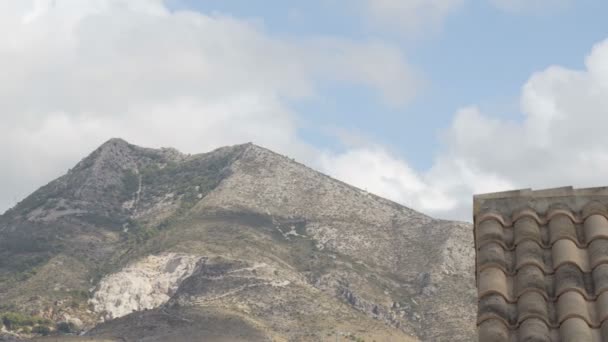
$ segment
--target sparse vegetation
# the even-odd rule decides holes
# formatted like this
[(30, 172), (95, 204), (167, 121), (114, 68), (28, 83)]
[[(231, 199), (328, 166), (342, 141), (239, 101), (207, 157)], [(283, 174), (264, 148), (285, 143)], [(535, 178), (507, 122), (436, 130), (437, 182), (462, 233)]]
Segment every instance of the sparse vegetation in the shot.
[(50, 331), (49, 325), (50, 326), (54, 323), (50, 320), (35, 316), (26, 315), (21, 313), (13, 312), (7, 312), (0, 315), (3, 324), (7, 330), (12, 331), (22, 331), (32, 329), (30, 330), (34, 333), (44, 334), (45, 330), (47, 335)]
[(365, 342), (365, 339), (361, 337), (357, 337), (356, 335), (352, 334), (349, 335), (345, 337), (348, 339), (357, 342)]
[(122, 198), (123, 196), (123, 200), (129, 199), (138, 190), (139, 186), (139, 177), (134, 171), (130, 170), (126, 171), (123, 177), (123, 185), (124, 183)]
[(121, 228), (123, 223), (124, 223), (124, 219), (118, 215), (111, 215), (95, 213), (88, 213), (79, 216), (81, 220), (98, 227), (102, 227), (110, 229), (117, 230)]
[(146, 166), (141, 169), (142, 184), (147, 190), (146, 196), (161, 196), (167, 193), (174, 193), (181, 198), (183, 208), (188, 209), (200, 199), (214, 189), (227, 174), (227, 167), (235, 156), (232, 154), (223, 154), (216, 156), (209, 156), (206, 158), (198, 158), (179, 164), (172, 162), (166, 163), (163, 168), (157, 164), (153, 163)]
[[(138, 334), (155, 332), (133, 329), (134, 324), (122, 324), (138, 317), (157, 332), (163, 331), (166, 318), (179, 321), (188, 306), (180, 303), (217, 294), (216, 304), (230, 312), (236, 307), (240, 317), (248, 318), (243, 312), (252, 313), (261, 324), (281, 315), (282, 319), (270, 329), (276, 337), (316, 341), (338, 334), (335, 330), (357, 332), (346, 339), (354, 342), (385, 341), (385, 336), (396, 336), (398, 341), (408, 341), (399, 331), (387, 330), (392, 323), (363, 311), (372, 304), (399, 301), (412, 295), (392, 285), (404, 282), (395, 275), (394, 263), (409, 256), (404, 249), (394, 254), (393, 249), (403, 247), (399, 235), (407, 235), (405, 231), (387, 232), (373, 222), (388, 222), (384, 216), (397, 214), (379, 202), (377, 213), (348, 195), (349, 189), (322, 178), (297, 178), (307, 170), (290, 169), (290, 165), (270, 155), (255, 160), (255, 154), (248, 154), (232, 167), (232, 162), (239, 154), (240, 149), (228, 149), (216, 154), (176, 158), (177, 163), (157, 152), (146, 150), (145, 156), (120, 154), (115, 161), (105, 154), (108, 163), (98, 163), (95, 176), (105, 177), (99, 182), (89, 181), (92, 174), (81, 165), (60, 182), (68, 191), (58, 186), (45, 188), (32, 197), (31, 205), (39, 205), (34, 217), (47, 218), (41, 208), (68, 209), (61, 215), (52, 215), (44, 222), (14, 216), (16, 228), (2, 230), (0, 242), (0, 317), (8, 316), (2, 324), (18, 332), (34, 332), (38, 334), (72, 333), (79, 328), (68, 322), (41, 321), (16, 312), (37, 312), (52, 307), (55, 312), (65, 312), (80, 319), (87, 328), (96, 322), (95, 306), (88, 301), (100, 279), (143, 257), (170, 252), (181, 253), (204, 257), (197, 266), (232, 261), (239, 263), (237, 268), (224, 279), (195, 276), (177, 290), (174, 315), (154, 309), (105, 325), (109, 334)], [(210, 321), (191, 320), (204, 329), (225, 323), (234, 328), (234, 322), (217, 316), (215, 306)], [(198, 206), (232, 171), (236, 172), (208, 202), (212, 206)], [(123, 206), (139, 188), (141, 178), (142, 191), (136, 207)], [(277, 168), (277, 179), (267, 179), (265, 174), (276, 170), (263, 169), (269, 165)], [(125, 171), (124, 166), (137, 164), (139, 172)], [(366, 234), (371, 229), (378, 229), (380, 238)], [(366, 304), (357, 307), (348, 302), (349, 298)], [(322, 216), (317, 214), (318, 201), (324, 205)], [(317, 179), (321, 183), (323, 192), (316, 191)], [(86, 198), (71, 197), (77, 190)], [(409, 329), (413, 329), (404, 318), (402, 323)], [(382, 251), (377, 256), (370, 246)], [(245, 182), (237, 182), (246, 173)], [(114, 169), (105, 173), (108, 164)]]
[(44, 325), (35, 325), (31, 330), (32, 333), (39, 334), (45, 336), (49, 335), (51, 331), (51, 330), (48, 326)]
[(155, 227), (152, 227), (148, 225), (144, 225), (135, 221), (131, 220), (128, 226), (127, 239), (133, 244), (140, 244), (148, 240), (154, 236), (158, 234), (159, 230)]
[(74, 323), (70, 322), (61, 322), (56, 325), (56, 330), (61, 333), (72, 333), (77, 331), (79, 329), (78, 328)]

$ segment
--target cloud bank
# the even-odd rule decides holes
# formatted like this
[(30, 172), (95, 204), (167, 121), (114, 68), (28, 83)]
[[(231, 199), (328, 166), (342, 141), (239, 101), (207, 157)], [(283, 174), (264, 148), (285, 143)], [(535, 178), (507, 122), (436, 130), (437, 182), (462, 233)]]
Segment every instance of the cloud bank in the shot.
[(337, 177), (428, 213), (444, 218), (471, 220), (472, 194), (531, 187), (536, 188), (567, 186), (583, 187), (604, 186), (608, 183), (608, 137), (605, 129), (608, 124), (608, 39), (595, 45), (586, 58), (584, 70), (573, 70), (558, 66), (551, 66), (532, 75), (522, 87), (520, 99), (521, 117), (513, 121), (498, 119), (490, 113), (483, 113), (475, 104), (455, 112), (450, 128), (444, 133), (442, 150), (436, 157), (431, 169), (417, 173), (408, 167), (407, 162), (379, 147), (358, 148), (326, 158), (326, 167)]
[[(106, 139), (118, 136), (145, 147), (172, 146), (189, 153), (206, 151), (219, 146), (252, 141), (291, 156), (340, 179), (423, 212), (443, 218), (470, 220), (472, 194), (525, 187), (596, 186), (608, 184), (608, 135), (604, 134), (608, 119), (608, 41), (600, 42), (591, 49), (580, 71), (552, 65), (533, 74), (522, 87), (520, 99), (521, 116), (509, 121), (480, 110), (475, 104), (456, 110), (450, 127), (442, 135), (442, 146), (429, 170), (414, 170), (404, 159), (386, 147), (370, 142), (347, 145), (341, 152), (312, 145), (298, 136), (299, 120), (306, 114), (295, 112), (291, 103), (321, 96), (319, 84), (327, 81), (369, 88), (387, 105), (402, 105), (415, 96), (420, 80), (400, 49), (382, 41), (358, 41), (331, 36), (298, 38), (274, 36), (258, 23), (219, 14), (209, 15), (186, 11), (171, 12), (162, 1), (97, 0), (85, 1), (0, 1), (0, 163), (0, 212), (33, 190), (63, 172)], [(411, 2), (411, 7), (389, 0), (374, 2), (378, 13), (417, 13), (431, 8), (436, 18), (443, 18), (457, 2)]]
[(387, 104), (400, 105), (408, 101), (415, 93), (418, 76), (397, 47), (377, 41), (358, 41), (329, 36), (315, 36), (299, 38), (274, 36), (258, 23), (220, 14), (209, 15), (187, 11), (170, 11), (163, 1), (99, 0), (22, 1), (0, 2), (0, 144), (2, 148), (0, 178), (0, 212), (34, 189), (62, 173), (79, 159), (108, 138), (118, 136), (137, 144), (154, 147), (173, 146), (186, 152), (202, 152), (219, 146), (251, 141), (314, 163), (315, 148), (298, 138), (298, 114), (292, 111), (290, 103), (320, 96), (317, 86), (322, 82), (333, 82), (366, 87)]

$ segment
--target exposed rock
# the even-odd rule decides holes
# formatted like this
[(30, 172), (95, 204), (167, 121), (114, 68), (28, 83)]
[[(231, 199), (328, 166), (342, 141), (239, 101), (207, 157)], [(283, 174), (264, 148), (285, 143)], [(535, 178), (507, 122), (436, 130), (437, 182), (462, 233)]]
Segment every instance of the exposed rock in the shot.
[(167, 302), (184, 280), (192, 274), (200, 257), (184, 254), (167, 253), (157, 256), (151, 255), (124, 268), (119, 272), (107, 276), (102, 279), (90, 302), (93, 306), (95, 312), (100, 313), (105, 320), (121, 317), (136, 311), (146, 310), (155, 308)]

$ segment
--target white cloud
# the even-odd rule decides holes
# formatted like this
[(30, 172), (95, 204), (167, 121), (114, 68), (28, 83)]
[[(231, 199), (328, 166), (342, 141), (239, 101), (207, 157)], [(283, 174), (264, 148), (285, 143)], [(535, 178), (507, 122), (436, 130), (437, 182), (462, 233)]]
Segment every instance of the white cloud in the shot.
[(321, 167), (334, 177), (373, 193), (381, 195), (410, 207), (437, 211), (450, 209), (455, 203), (449, 198), (437, 192), (403, 161), (394, 156), (384, 149), (378, 146), (352, 148), (341, 154), (335, 154), (327, 152), (321, 156)]
[(82, 2), (74, 0), (50, 2), (0, 1), (0, 166), (0, 210), (73, 165), (80, 158), (109, 137), (118, 136), (144, 146), (174, 146), (186, 152), (200, 152), (222, 145), (253, 141), (303, 160), (338, 178), (433, 215), (445, 218), (470, 219), (472, 194), (524, 187), (579, 186), (605, 185), (608, 172), (608, 134), (608, 41), (597, 44), (587, 58), (584, 71), (553, 66), (533, 74), (522, 88), (520, 120), (505, 121), (472, 106), (458, 110), (443, 138), (443, 147), (430, 170), (418, 172), (389, 150), (361, 139), (341, 153), (315, 150), (297, 137), (297, 116), (285, 101), (316, 96), (319, 81), (356, 83), (376, 91), (388, 103), (401, 104), (413, 95), (420, 81), (399, 50), (380, 42), (358, 42), (332, 37), (314, 37), (288, 40), (274, 37), (258, 24), (222, 15), (209, 16), (192, 12), (169, 12), (161, 1), (109, 1)]
[(517, 121), (506, 121), (481, 112), (476, 106), (461, 109), (456, 113), (450, 128), (445, 133), (442, 151), (438, 154), (431, 169), (421, 173), (413, 172), (403, 160), (382, 150), (350, 151), (333, 157), (334, 161), (326, 161), (327, 172), (399, 202), (410, 204), (416, 209), (444, 218), (471, 220), (472, 194), (531, 187), (536, 188), (557, 187), (569, 185), (577, 187), (605, 186), (608, 182), (608, 139), (606, 132), (608, 125), (608, 39), (595, 45), (586, 60), (586, 70), (575, 70), (554, 66), (533, 74), (522, 88), (521, 103), (522, 119)]
[(574, 2), (571, 0), (489, 0), (493, 5), (499, 9), (509, 12), (516, 13), (534, 13), (553, 12), (559, 10), (563, 10)]
[(394, 30), (403, 34), (419, 33), (430, 30), (433, 31), (440, 27), (447, 16), (462, 6), (466, 0), (363, 0), (363, 5), (362, 9), (376, 25)]
[(297, 138), (297, 114), (290, 111), (289, 101), (318, 96), (317, 86), (320, 81), (355, 83), (374, 91), (388, 104), (402, 104), (413, 96), (418, 80), (399, 49), (380, 42), (355, 41), (333, 37), (278, 37), (266, 32), (262, 24), (219, 14), (209, 15), (189, 11), (170, 12), (162, 1), (93, 0), (21, 1), (0, 1), (0, 165), (1, 211), (46, 181), (62, 173), (84, 155), (109, 137), (120, 136), (134, 143), (149, 146), (173, 146), (186, 152), (199, 152), (223, 145), (253, 141), (304, 160), (312, 160), (312, 148)]

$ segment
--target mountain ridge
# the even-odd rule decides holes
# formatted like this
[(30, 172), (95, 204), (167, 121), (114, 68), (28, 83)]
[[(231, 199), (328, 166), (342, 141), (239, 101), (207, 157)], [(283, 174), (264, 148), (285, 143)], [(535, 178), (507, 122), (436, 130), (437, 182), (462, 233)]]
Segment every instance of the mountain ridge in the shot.
[[(171, 148), (146, 149), (116, 138), (108, 140), (64, 175), (42, 187), (0, 217), (0, 252), (0, 256), (12, 262), (0, 262), (0, 312), (16, 311), (34, 314), (58, 322), (74, 320), (80, 328), (99, 338), (108, 338), (116, 330), (131, 338), (156, 338), (140, 330), (126, 329), (125, 324), (150, 320), (167, 329), (157, 335), (187, 341), (166, 319), (163, 310), (211, 322), (235, 319), (247, 331), (263, 340), (316, 341), (327, 340), (341, 329), (370, 340), (407, 339), (468, 341), (474, 336), (475, 301), (472, 242), (470, 224), (439, 220), (347, 184), (272, 151), (251, 143), (223, 147), (207, 153), (188, 155)], [(226, 339), (203, 324), (195, 330), (219, 340)], [(125, 282), (122, 287), (111, 286), (118, 279)], [(224, 314), (215, 316), (209, 308)]]
[[(347, 187), (362, 191), (380, 201), (388, 202), (388, 204), (403, 207), (412, 210), (411, 208), (407, 207), (402, 204), (387, 198), (380, 196), (351, 184), (347, 183), (297, 161), (289, 156), (278, 153), (260, 145), (250, 142), (216, 148), (208, 152), (193, 154), (186, 154), (172, 147), (160, 147), (159, 149), (147, 148), (134, 145), (123, 139), (115, 137), (109, 139), (100, 145), (97, 149), (77, 163), (74, 167), (69, 169), (66, 176), (73, 172), (97, 154), (105, 152), (109, 149), (112, 150), (110, 146), (116, 146), (134, 148), (149, 151), (163, 151), (174, 158), (182, 161), (189, 158), (196, 158), (223, 149), (236, 148), (245, 150), (251, 148), (261, 150), (273, 154), (299, 166), (313, 171), (321, 176), (325, 177), (334, 182), (338, 182)], [(5, 213), (0, 215), (3, 216), (22, 203), (20, 201), (12, 207), (7, 209)], [(425, 214), (418, 212), (419, 214), (427, 216)], [(46, 183), (42, 188), (48, 185)]]

